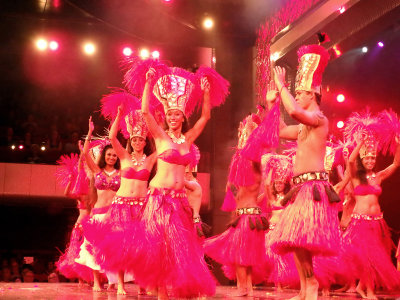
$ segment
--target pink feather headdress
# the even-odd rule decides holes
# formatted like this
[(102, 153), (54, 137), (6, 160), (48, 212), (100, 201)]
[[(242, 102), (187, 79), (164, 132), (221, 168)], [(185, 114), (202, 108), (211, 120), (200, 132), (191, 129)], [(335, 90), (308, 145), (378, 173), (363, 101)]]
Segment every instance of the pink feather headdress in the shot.
[(71, 153), (71, 155), (62, 155), (57, 161), (57, 165), (58, 165), (57, 169), (55, 173), (57, 183), (62, 187), (65, 188), (71, 180), (72, 181), (76, 180), (78, 173), (78, 167), (79, 155), (74, 153)]
[(329, 54), (326, 49), (319, 45), (309, 45), (300, 47), (297, 53), (298, 57), (299, 64), (296, 77), (295, 88), (296, 91), (301, 90), (313, 92), (321, 94), (322, 75), (328, 63), (329, 59)]
[(382, 123), (382, 131), (384, 131), (380, 139), (382, 146), (382, 153), (385, 154), (388, 152), (393, 155), (394, 155), (397, 147), (396, 138), (400, 136), (400, 122), (398, 117), (396, 113), (391, 109), (382, 111), (378, 115), (378, 120), (381, 125)]
[(272, 182), (277, 181), (275, 180), (280, 180), (284, 182), (288, 182), (292, 178), (293, 174), (293, 167), (292, 162), (290, 157), (284, 155), (274, 154), (269, 153), (262, 156), (261, 163), (262, 168), (264, 176), (268, 176), (269, 173), (272, 172), (271, 177)]

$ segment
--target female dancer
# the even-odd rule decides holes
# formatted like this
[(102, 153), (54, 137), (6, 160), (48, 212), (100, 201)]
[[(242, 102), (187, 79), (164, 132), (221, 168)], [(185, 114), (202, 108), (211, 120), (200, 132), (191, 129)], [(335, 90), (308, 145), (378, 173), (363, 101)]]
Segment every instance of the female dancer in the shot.
[(140, 284), (148, 288), (158, 288), (158, 299), (168, 299), (167, 287), (171, 287), (175, 297), (188, 297), (211, 296), (215, 291), (215, 282), (210, 273), (204, 260), (202, 250), (197, 240), (193, 225), (192, 214), (184, 189), (185, 167), (194, 159), (193, 155), (189, 150), (195, 139), (200, 135), (210, 116), (209, 84), (204, 78), (201, 82), (201, 87), (204, 93), (204, 99), (201, 116), (192, 129), (184, 132), (186, 122), (184, 113), (186, 104), (190, 97), (193, 84), (190, 79), (175, 75), (166, 75), (157, 80), (154, 87), (155, 94), (164, 107), (168, 129), (164, 131), (156, 122), (149, 109), (151, 86), (154, 81), (156, 73), (154, 69), (150, 69), (146, 74), (146, 79), (142, 101), (142, 111), (149, 130), (155, 141), (157, 156), (157, 173), (150, 183), (146, 207), (143, 213), (142, 223), (145, 231), (138, 246), (138, 252), (134, 274)]
[(345, 241), (354, 247), (352, 253), (354, 256), (354, 261), (358, 264), (360, 281), (357, 291), (363, 298), (373, 299), (377, 299), (374, 291), (376, 287), (381, 287), (391, 290), (400, 285), (400, 274), (393, 265), (390, 254), (393, 247), (393, 243), (390, 237), (389, 229), (383, 218), (378, 199), (382, 191), (380, 184), (387, 178), (394, 173), (400, 163), (400, 153), (399, 138), (396, 137), (397, 148), (393, 163), (385, 169), (379, 172), (375, 172), (375, 168), (377, 148), (373, 141), (369, 140), (359, 135), (356, 140), (357, 144), (349, 159), (349, 167), (352, 183), (354, 187), (355, 205), (351, 221), (345, 233)]
[[(243, 148), (246, 144), (249, 136), (258, 125), (254, 120), (258, 119), (255, 114), (246, 117), (239, 127), (239, 136), (238, 149), (232, 159), (230, 177), (232, 181), (228, 180), (227, 189), (238, 191), (235, 198), (236, 204), (236, 214), (237, 218), (226, 231), (219, 235), (206, 239), (204, 246), (205, 253), (212, 258), (223, 265), (224, 272), (227, 277), (231, 279), (237, 279), (237, 292), (233, 296), (253, 296), (253, 282), (261, 282), (264, 280), (266, 271), (264, 269), (266, 260), (265, 245), (265, 231), (268, 227), (266, 218), (262, 216), (262, 212), (257, 200), (261, 181), (261, 172), (258, 165), (242, 157), (241, 152)], [(237, 171), (237, 177), (231, 173)], [(239, 178), (247, 180), (241, 182)], [(225, 201), (230, 201), (227, 197)]]
[[(84, 144), (83, 152), (88, 166), (94, 175), (94, 183), (97, 193), (97, 200), (91, 212), (91, 220), (101, 222), (103, 221), (115, 195), (120, 185), (120, 175), (119, 171), (120, 167), (120, 163), (117, 155), (111, 145), (105, 145), (101, 152), (100, 158), (98, 164), (94, 162), (90, 153), (89, 152), (89, 145), (94, 127), (93, 123), (90, 116), (89, 121), (89, 129), (87, 137)], [(85, 237), (79, 256), (75, 261), (93, 269), (94, 282), (93, 289), (96, 292), (101, 291), (100, 272), (100, 266), (96, 264), (93, 255), (87, 250), (92, 247)], [(106, 273), (110, 283), (116, 283), (116, 274)], [(85, 235), (90, 236), (92, 233), (88, 230), (85, 229)]]
[(265, 237), (266, 249), (268, 264), (273, 265), (271, 272), (267, 278), (267, 282), (273, 282), (277, 288), (277, 291), (282, 291), (282, 284), (295, 284), (299, 282), (299, 280), (293, 256), (289, 254), (279, 255), (272, 251), (270, 241), (270, 237), (272, 234), (276, 224), (281, 217), (281, 214), (284, 208), (281, 203), (284, 198), (285, 194), (289, 192), (290, 188), (290, 180), (292, 176), (293, 168), (291, 161), (287, 156), (281, 155), (274, 155), (268, 154), (263, 157), (262, 161), (265, 166), (264, 170), (267, 175), (265, 182), (265, 192), (268, 200), (267, 204), (271, 212), (271, 216), (269, 220), (269, 230)]
[[(79, 282), (79, 286), (83, 286), (83, 280), (89, 282), (93, 281), (93, 274), (90, 268), (77, 263), (75, 261), (79, 254), (81, 244), (83, 243), (83, 232), (81, 222), (83, 218), (89, 215), (90, 209), (88, 206), (88, 188), (89, 182), (83, 164), (83, 148), (79, 140), (79, 147), (81, 152), (77, 162), (74, 158), (74, 153), (71, 157), (65, 156), (61, 157), (58, 162), (61, 166), (56, 175), (61, 183), (68, 177), (68, 181), (64, 193), (66, 197), (76, 198), (78, 203), (79, 215), (72, 231), (69, 244), (65, 252), (56, 263), (57, 269), (67, 278), (78, 278)], [(66, 174), (65, 170), (68, 165), (70, 166), (70, 171), (68, 175)]]
[(100, 264), (101, 268), (107, 271), (118, 272), (118, 285), (117, 294), (121, 295), (125, 295), (124, 281), (127, 281), (124, 275), (125, 271), (131, 271), (130, 265), (133, 245), (132, 241), (135, 237), (135, 229), (142, 214), (146, 201), (147, 187), (150, 174), (156, 160), (156, 155), (150, 153), (151, 149), (145, 149), (149, 152), (143, 153), (146, 146), (147, 128), (140, 111), (131, 111), (125, 119), (127, 122), (127, 130), (130, 135), (128, 142), (133, 151), (130, 153), (121, 145), (117, 138), (118, 128), (122, 115), (122, 104), (118, 108), (118, 112), (109, 132), (109, 137), (112, 146), (121, 162), (121, 184), (113, 200), (104, 222), (98, 228), (94, 227), (93, 230), (97, 236), (94, 240), (96, 261)]

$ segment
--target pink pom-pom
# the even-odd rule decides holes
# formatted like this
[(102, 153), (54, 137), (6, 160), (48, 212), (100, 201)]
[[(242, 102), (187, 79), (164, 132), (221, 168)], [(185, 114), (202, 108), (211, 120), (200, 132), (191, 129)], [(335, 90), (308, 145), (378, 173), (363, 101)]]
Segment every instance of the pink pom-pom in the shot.
[(236, 201), (232, 192), (229, 188), (228, 191), (226, 193), (223, 204), (221, 207), (221, 210), (224, 211), (228, 212), (233, 211), (235, 210), (237, 205), (236, 206)]
[(210, 100), (211, 108), (213, 108), (221, 105), (225, 102), (226, 98), (229, 94), (229, 90), (230, 82), (225, 79), (217, 72), (213, 68), (207, 67), (202, 66), (197, 70), (196, 75), (200, 83), (201, 78), (206, 77), (210, 85)]

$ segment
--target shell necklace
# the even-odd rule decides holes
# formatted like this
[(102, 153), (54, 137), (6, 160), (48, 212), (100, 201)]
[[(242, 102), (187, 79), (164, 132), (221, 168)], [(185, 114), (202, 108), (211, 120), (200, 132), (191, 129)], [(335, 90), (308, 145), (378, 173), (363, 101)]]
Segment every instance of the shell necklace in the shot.
[(178, 138), (169, 130), (166, 131), (166, 132), (170, 137), (175, 144), (180, 144), (184, 143), (186, 139), (184, 135), (182, 133)]

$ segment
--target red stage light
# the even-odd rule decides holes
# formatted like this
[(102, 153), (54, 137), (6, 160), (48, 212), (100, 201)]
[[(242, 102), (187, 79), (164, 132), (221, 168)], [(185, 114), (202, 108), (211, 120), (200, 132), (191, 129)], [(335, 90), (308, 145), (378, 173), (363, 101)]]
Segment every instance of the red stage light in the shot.
[(339, 128), (339, 129), (344, 127), (344, 122), (342, 121), (338, 121), (337, 124), (337, 128)]
[(59, 46), (58, 42), (54, 41), (51, 41), (49, 44), (49, 49), (53, 51), (56, 51), (57, 50)]
[(19, 148), (21, 150), (25, 149), (24, 148), (24, 146), (23, 145), (19, 145), (18, 149)]
[(340, 103), (345, 101), (345, 96), (343, 94), (339, 94), (337, 97), (337, 102), (339, 102)]
[(133, 50), (129, 47), (125, 47), (123, 50), (123, 55), (127, 56), (131, 56), (133, 52)]

